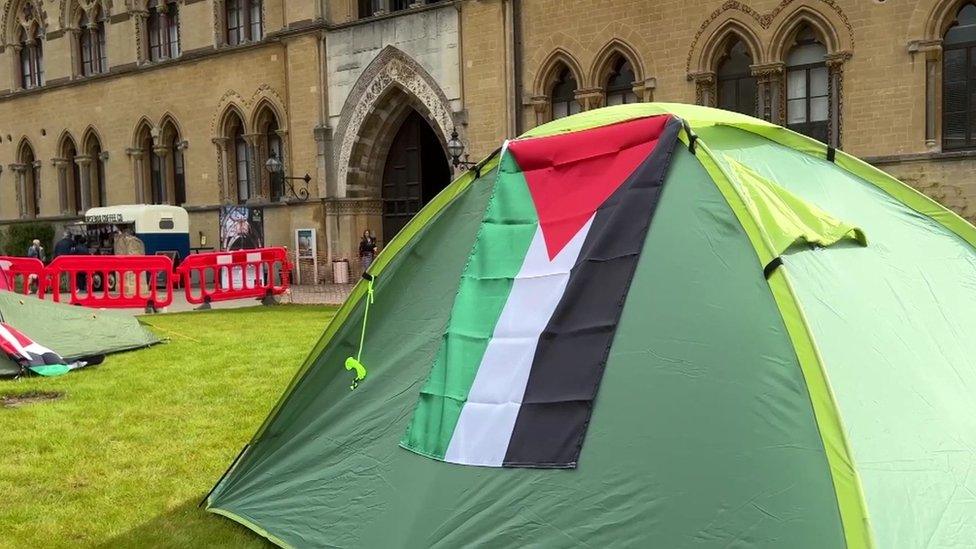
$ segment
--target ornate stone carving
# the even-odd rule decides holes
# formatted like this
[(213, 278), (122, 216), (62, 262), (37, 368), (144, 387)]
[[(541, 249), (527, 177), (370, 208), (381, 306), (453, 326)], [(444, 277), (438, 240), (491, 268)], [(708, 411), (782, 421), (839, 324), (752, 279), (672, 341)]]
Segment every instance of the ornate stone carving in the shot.
[[(779, 4), (766, 14), (762, 14), (743, 2), (735, 0), (728, 0), (711, 13), (701, 24), (693, 39), (686, 58), (686, 72), (691, 73), (692, 59), (698, 43), (709, 25), (728, 11), (738, 11), (754, 19), (763, 30), (768, 29), (777, 16), (796, 0), (780, 0)], [(837, 17), (842, 21), (848, 31), (850, 47), (854, 48), (854, 32), (853, 27), (848, 18), (839, 5), (838, 0), (818, 0), (836, 13)]]
[(354, 144), (365, 121), (392, 88), (397, 87), (413, 97), (427, 110), (426, 114), (442, 136), (449, 136), (456, 124), (447, 97), (430, 75), (415, 61), (393, 46), (386, 46), (371, 63), (360, 77), (345, 102), (336, 133), (339, 146), (334, 154), (339, 189), (345, 189)]
[(328, 212), (337, 215), (383, 215), (383, 204), (382, 200), (376, 199), (350, 199), (331, 199), (326, 201)]

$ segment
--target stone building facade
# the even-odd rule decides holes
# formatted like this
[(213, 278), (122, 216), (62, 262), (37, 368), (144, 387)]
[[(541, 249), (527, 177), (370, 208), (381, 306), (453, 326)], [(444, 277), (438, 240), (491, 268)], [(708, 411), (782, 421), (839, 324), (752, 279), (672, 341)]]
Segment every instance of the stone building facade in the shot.
[[(264, 208), (266, 243), (293, 247), (295, 229), (315, 228), (321, 260), (354, 256), (359, 234), (371, 227), (384, 242), (452, 177), (453, 168), (445, 145), (456, 130), (472, 161), (492, 151), (502, 140), (553, 118), (605, 105), (637, 101), (695, 102), (743, 111), (795, 128), (872, 161), (974, 221), (976, 213), (976, 74), (964, 68), (976, 65), (976, 4), (967, 0), (659, 0), (4, 0), (0, 5), (0, 225), (39, 221), (71, 223), (89, 206), (147, 202), (182, 204), (191, 214), (191, 238), (216, 242), (220, 205), (243, 203)], [(286, 176), (311, 175), (307, 201), (298, 198), (264, 167), (272, 156), (282, 161)]]

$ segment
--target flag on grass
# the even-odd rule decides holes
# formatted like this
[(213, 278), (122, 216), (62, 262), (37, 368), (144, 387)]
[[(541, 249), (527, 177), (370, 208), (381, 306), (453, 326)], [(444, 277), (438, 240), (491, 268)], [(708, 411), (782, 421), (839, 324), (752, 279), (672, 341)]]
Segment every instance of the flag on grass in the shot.
[(431, 458), (468, 465), (575, 468), (619, 318), (662, 189), (680, 124), (676, 119), (660, 116), (551, 137), (513, 141), (507, 145), (490, 202), (462, 278), (447, 329), (401, 446)]
[(0, 349), (12, 360), (25, 369), (42, 376), (56, 376), (66, 373), (71, 370), (82, 367), (87, 363), (79, 361), (69, 364), (59, 355), (53, 351), (35, 342), (18, 330), (6, 323), (0, 323)]

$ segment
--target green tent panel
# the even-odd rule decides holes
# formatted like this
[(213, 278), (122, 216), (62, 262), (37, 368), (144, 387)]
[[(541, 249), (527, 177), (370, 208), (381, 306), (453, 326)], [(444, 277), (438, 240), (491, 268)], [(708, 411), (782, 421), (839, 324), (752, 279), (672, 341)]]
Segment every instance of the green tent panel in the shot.
[(376, 298), (370, 305), (361, 360), (369, 374), (354, 390), (344, 362), (358, 351), (369, 294), (365, 280), (356, 287), (271, 413), (207, 498), (207, 510), (229, 517), (283, 547), (603, 546), (856, 548), (969, 547), (976, 537), (976, 341), (967, 332), (976, 322), (976, 229), (935, 202), (853, 157), (778, 126), (738, 114), (689, 105), (637, 104), (594, 110), (543, 125), (510, 142), (448, 187), (399, 234), (370, 268)]
[[(97, 310), (41, 300), (34, 296), (27, 296), (0, 290), (0, 318), (37, 343), (52, 350), (69, 362), (81, 359), (145, 347), (158, 343), (158, 338), (145, 328), (130, 314), (115, 311)], [(22, 367), (4, 356), (0, 356), (0, 377), (21, 375)]]

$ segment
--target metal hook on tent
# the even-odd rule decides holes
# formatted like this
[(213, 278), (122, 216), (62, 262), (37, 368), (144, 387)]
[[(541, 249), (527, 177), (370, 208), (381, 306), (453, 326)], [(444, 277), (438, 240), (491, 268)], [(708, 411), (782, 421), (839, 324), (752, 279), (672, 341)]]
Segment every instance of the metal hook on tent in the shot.
[(358, 351), (355, 357), (348, 357), (345, 362), (345, 368), (349, 371), (355, 371), (355, 376), (349, 390), (357, 388), (359, 383), (367, 377), (367, 370), (361, 361), (361, 357), (363, 349), (369, 309), (374, 300), (374, 289), (373, 285), (375, 277), (369, 274), (364, 272), (362, 277), (368, 281), (366, 301), (360, 341)]

